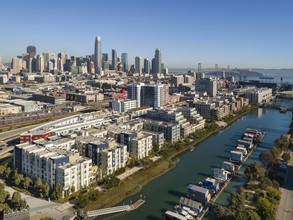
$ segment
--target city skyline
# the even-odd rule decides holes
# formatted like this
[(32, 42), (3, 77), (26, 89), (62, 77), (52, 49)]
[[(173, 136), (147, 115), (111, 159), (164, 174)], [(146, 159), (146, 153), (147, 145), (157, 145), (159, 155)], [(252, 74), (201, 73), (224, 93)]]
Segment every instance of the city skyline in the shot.
[[(139, 2), (128, 0), (118, 5), (108, 2), (88, 0), (80, 6), (69, 5), (64, 2), (58, 2), (58, 7), (54, 4), (58, 1), (42, 2), (30, 0), (34, 4), (29, 4), (19, 1), (4, 1), (1, 6), (3, 10), (0, 19), (3, 23), (4, 33), (0, 37), (0, 54), (3, 63), (11, 62), (12, 58), (26, 51), (28, 45), (35, 45), (37, 54), (50, 51), (55, 53), (64, 52), (70, 55), (83, 56), (94, 54), (93, 39), (97, 36), (102, 36), (102, 51), (111, 54), (111, 50), (116, 49), (118, 58), (123, 53), (128, 53), (128, 64), (134, 64), (136, 56), (149, 59), (153, 58), (153, 48), (160, 48), (164, 54), (162, 62), (169, 68), (195, 68), (198, 63), (202, 63), (202, 68), (211, 68), (217, 63), (221, 69), (228, 65), (232, 68), (236, 67), (243, 68), (292, 68), (292, 56), (293, 46), (291, 42), (293, 31), (288, 27), (292, 26), (293, 16), (289, 9), (293, 6), (292, 2), (285, 0), (280, 2), (269, 0), (236, 2), (229, 0), (219, 1), (186, 1), (182, 4), (176, 1), (171, 3), (164, 0), (159, 1)], [(23, 16), (22, 11), (33, 11), (34, 16), (27, 20), (26, 25), (18, 25)], [(144, 13), (141, 8), (150, 9)], [(51, 16), (45, 17), (46, 12)], [(73, 14), (77, 17), (70, 18)]]

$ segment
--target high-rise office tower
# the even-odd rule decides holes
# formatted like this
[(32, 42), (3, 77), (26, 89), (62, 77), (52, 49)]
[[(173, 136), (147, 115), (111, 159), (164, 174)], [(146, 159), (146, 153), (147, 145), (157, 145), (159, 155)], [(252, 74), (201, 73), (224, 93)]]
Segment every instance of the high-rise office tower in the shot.
[(102, 66), (102, 54), (101, 41), (101, 37), (99, 36), (97, 36), (95, 40), (95, 49), (94, 54), (95, 58), (94, 61), (95, 65), (96, 73), (100, 73)]
[(20, 58), (16, 57), (12, 59), (11, 68), (12, 66), (12, 71), (10, 71), (14, 74), (16, 74), (20, 73), (21, 69), (22, 71), (23, 64), (23, 60)]
[(217, 79), (207, 78), (209, 79), (199, 79), (195, 80), (195, 91), (198, 92), (207, 92), (208, 96), (213, 97), (215, 97), (217, 94)]
[(60, 58), (63, 65), (64, 64), (65, 64), (67, 57), (66, 59), (66, 54), (64, 53), (58, 53), (58, 58)]
[(162, 63), (161, 60), (161, 50), (157, 48), (155, 51), (155, 70), (154, 74), (160, 74), (162, 73), (161, 64)]
[(108, 53), (103, 53), (102, 56), (102, 69), (104, 70), (108, 70), (109, 68), (109, 66), (108, 59), (109, 61), (108, 57)]
[(32, 72), (36, 72), (37, 70), (36, 61), (36, 57), (35, 57), (33, 58), (32, 58), (31, 63), (31, 67), (32, 69), (31, 68)]
[(112, 70), (117, 70), (117, 51), (114, 49), (112, 49)]
[(202, 64), (200, 63), (198, 63), (198, 72), (201, 72), (202, 70)]
[(34, 46), (29, 45), (28, 47), (27, 45), (27, 53), (28, 53), (30, 58), (34, 58), (32, 57), (36, 56), (36, 47)]
[(148, 59), (144, 59), (144, 73), (147, 73), (147, 75), (150, 71), (150, 64)]
[(135, 58), (135, 72), (137, 73), (141, 73), (142, 65), (142, 58), (137, 56)]
[(153, 109), (157, 109), (161, 107), (165, 104), (165, 93), (164, 88), (165, 90), (165, 85), (161, 84), (147, 84), (141, 87), (141, 106), (149, 106), (155, 108)]
[(102, 61), (108, 61), (109, 60), (108, 57), (108, 53), (103, 53), (102, 56)]
[(63, 72), (63, 67), (64, 69), (63, 65), (63, 62), (61, 58), (58, 57), (57, 64), (57, 69)]
[(123, 71), (126, 72), (127, 72), (129, 68), (128, 65), (128, 54), (126, 53), (122, 53), (121, 58), (123, 67)]
[(155, 58), (153, 58), (151, 62), (151, 65), (152, 69), (151, 70), (152, 74), (155, 74)]
[(37, 67), (37, 71), (39, 72), (43, 72), (45, 68), (45, 63), (43, 55), (39, 54), (41, 55), (37, 55), (36, 65)]

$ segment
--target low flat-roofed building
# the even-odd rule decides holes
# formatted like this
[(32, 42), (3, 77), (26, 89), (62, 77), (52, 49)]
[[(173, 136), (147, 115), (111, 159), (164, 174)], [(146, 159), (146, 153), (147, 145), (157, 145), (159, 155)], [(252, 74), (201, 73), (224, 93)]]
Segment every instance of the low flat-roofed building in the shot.
[(0, 103), (0, 116), (3, 116), (13, 114), (18, 114), (22, 112), (22, 108), (21, 106), (17, 106), (9, 104), (4, 104)]
[(94, 127), (98, 127), (103, 125), (108, 124), (113, 121), (109, 118), (99, 118), (103, 116), (96, 115), (89, 113), (85, 114), (82, 114), (71, 116), (51, 122), (45, 124), (35, 128), (31, 129), (26, 132), (21, 134), (20, 137), (20, 142), (22, 143), (31, 141), (42, 138), (46, 138), (53, 135), (66, 135), (70, 134), (86, 129)]
[(90, 103), (99, 101), (103, 101), (104, 99), (104, 94), (102, 93), (96, 92), (94, 93), (67, 93), (66, 96), (66, 100), (73, 101), (75, 101), (83, 103)]
[(44, 94), (39, 94), (35, 93), (34, 95), (33, 93), (32, 100), (37, 101), (44, 102), (56, 105), (60, 105), (65, 103), (65, 97), (59, 96), (55, 96)]

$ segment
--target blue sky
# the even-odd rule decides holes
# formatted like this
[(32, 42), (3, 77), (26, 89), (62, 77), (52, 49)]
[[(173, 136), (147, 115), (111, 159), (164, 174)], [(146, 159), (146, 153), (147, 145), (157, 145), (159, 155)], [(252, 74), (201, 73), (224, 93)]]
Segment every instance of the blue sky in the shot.
[(101, 35), (103, 52), (110, 52), (112, 48), (116, 49), (119, 55), (123, 52), (129, 53), (129, 62), (134, 64), (134, 56), (152, 59), (156, 48), (161, 48), (163, 61), (168, 68), (193, 68), (201, 61), (203, 68), (212, 67), (218, 62), (220, 68), (228, 66), (242, 68), (252, 67), (269, 68), (293, 68), (293, 0), (147, 0), (49, 0), (1, 0), (0, 7), (0, 54), (5, 62), (10, 61), (12, 57), (25, 52), (27, 45), (36, 45), (37, 53), (46, 52), (66, 52), (70, 55), (82, 56), (92, 54), (94, 50), (94, 40), (96, 35)]

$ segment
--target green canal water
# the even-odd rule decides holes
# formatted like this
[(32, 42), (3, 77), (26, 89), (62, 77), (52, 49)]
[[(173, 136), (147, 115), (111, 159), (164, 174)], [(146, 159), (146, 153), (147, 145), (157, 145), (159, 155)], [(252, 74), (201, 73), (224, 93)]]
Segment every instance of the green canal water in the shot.
[[(264, 109), (256, 109), (237, 121), (229, 127), (219, 133), (214, 135), (198, 145), (191, 151), (187, 152), (181, 156), (176, 165), (172, 170), (143, 187), (142, 191), (138, 194), (124, 200), (121, 204), (130, 204), (141, 198), (145, 198), (146, 202), (139, 208), (131, 212), (118, 214), (96, 219), (121, 220), (156, 220), (163, 219), (163, 213), (167, 210), (172, 210), (174, 205), (178, 204), (180, 196), (184, 196), (188, 190), (186, 188), (189, 183), (197, 183), (207, 177), (210, 177), (212, 173), (212, 168), (221, 166), (222, 162), (229, 159), (229, 152), (235, 148), (238, 139), (246, 128), (255, 128), (268, 133), (260, 145), (256, 148), (250, 157), (242, 167), (240, 173), (244, 171), (245, 167), (249, 164), (255, 161), (259, 161), (259, 154), (271, 148), (275, 140), (282, 134), (288, 132), (291, 121), (291, 111), (283, 114), (276, 110)], [(218, 199), (216, 203), (228, 206), (231, 192), (236, 191), (246, 182), (246, 178), (241, 175), (231, 182)], [(204, 219), (215, 219), (213, 211)]]

